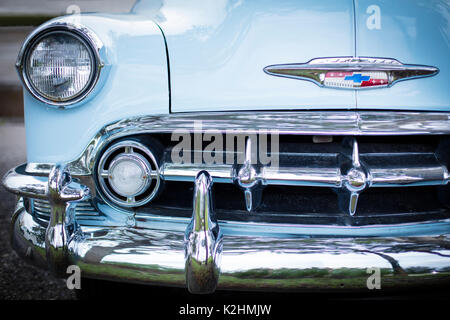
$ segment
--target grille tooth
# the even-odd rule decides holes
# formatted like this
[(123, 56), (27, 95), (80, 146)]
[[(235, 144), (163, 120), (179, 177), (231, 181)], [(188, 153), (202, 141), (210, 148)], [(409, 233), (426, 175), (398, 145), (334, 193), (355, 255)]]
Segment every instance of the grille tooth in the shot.
[[(35, 199), (33, 202), (33, 215), (36, 221), (46, 226), (50, 220), (51, 208), (50, 203), (46, 200)], [(75, 208), (75, 212), (77, 219), (90, 219), (95, 218), (100, 216), (99, 212), (94, 208), (90, 200), (86, 200), (84, 201), (78, 202)]]

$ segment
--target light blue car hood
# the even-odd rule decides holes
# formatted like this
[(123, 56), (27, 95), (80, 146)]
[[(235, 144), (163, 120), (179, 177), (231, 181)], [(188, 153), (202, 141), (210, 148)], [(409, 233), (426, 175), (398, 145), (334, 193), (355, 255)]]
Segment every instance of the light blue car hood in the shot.
[[(150, 14), (162, 30), (166, 38), (170, 64), (171, 112), (243, 110), (350, 109), (450, 110), (450, 92), (448, 83), (450, 79), (450, 39), (449, 6), (447, 1), (401, 0), (397, 1), (367, 0), (312, 0), (292, 1), (288, 0), (268, 1), (261, 0), (249, 1), (234, 0), (200, 1), (142, 1), (137, 3), (133, 11), (140, 14)], [(400, 82), (389, 88), (366, 90), (362, 91), (322, 88), (311, 82), (271, 76), (264, 73), (263, 68), (271, 64), (304, 63), (316, 57), (359, 56), (394, 58), (405, 64), (417, 64), (437, 67), (440, 71), (436, 76)]]

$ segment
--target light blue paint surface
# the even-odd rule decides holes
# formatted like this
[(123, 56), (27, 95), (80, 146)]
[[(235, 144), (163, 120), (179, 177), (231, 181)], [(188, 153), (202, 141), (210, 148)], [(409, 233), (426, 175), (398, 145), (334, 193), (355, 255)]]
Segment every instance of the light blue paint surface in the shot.
[(217, 1), (210, 5), (193, 7), (190, 1), (175, 5), (170, 1), (160, 9), (160, 17), (157, 21), (160, 25), (167, 39), (171, 68), (172, 112), (198, 111), (311, 109), (317, 108), (334, 109), (347, 109), (355, 107), (355, 93), (351, 91), (321, 88), (310, 82), (270, 76), (263, 72), (264, 67), (275, 64), (307, 62), (313, 58), (333, 56), (354, 56), (354, 30), (353, 1), (315, 0), (294, 1), (290, 0), (271, 1), (260, 0), (256, 1)]
[[(37, 101), (24, 89), (24, 104), (27, 146), (27, 161), (50, 163), (71, 161), (77, 158), (96, 134), (105, 124), (128, 117), (150, 114), (166, 114), (169, 110), (169, 100), (167, 62), (164, 40), (160, 30), (156, 24), (146, 18), (135, 15), (83, 15), (78, 17), (78, 21), (96, 33), (105, 45), (102, 55), (107, 64), (103, 70), (95, 91), (90, 94), (89, 98), (66, 110), (59, 110)], [(58, 18), (58, 20), (69, 20), (77, 17)]]
[[(394, 1), (384, 0), (357, 0), (357, 55), (394, 58), (405, 64), (417, 64), (437, 67), (440, 71), (436, 76), (425, 78), (399, 82), (390, 88), (384, 89), (363, 90), (357, 91), (357, 104), (359, 109), (387, 109), (445, 111), (450, 111), (450, 2), (445, 0), (398, 0)], [(367, 21), (371, 15), (366, 13), (368, 8), (375, 3), (380, 8), (380, 29), (367, 29)]]
[[(93, 30), (106, 45), (101, 54), (107, 63), (96, 88), (87, 99), (67, 110), (59, 110), (37, 101), (24, 91), (28, 162), (68, 162), (76, 159), (99, 130), (106, 124), (128, 117), (143, 115), (167, 114), (169, 110), (169, 97), (166, 49), (159, 25), (167, 38), (171, 72), (172, 112), (242, 110), (361, 109), (392, 109), (434, 111), (450, 111), (450, 18), (448, 1), (424, 1), (414, 0), (386, 1), (355, 0), (356, 17), (352, 0), (327, 0), (233, 1), (221, 0), (204, 2), (203, 1), (140, 1), (132, 14), (111, 15), (89, 14), (78, 16), (78, 22)], [(263, 72), (264, 67), (271, 64), (308, 62), (312, 58), (353, 55), (394, 58), (404, 63), (430, 65), (440, 68), (440, 73), (435, 77), (399, 82), (391, 88), (355, 91), (321, 88), (310, 82), (270, 76)], [(374, 4), (379, 5), (381, 12), (381, 30), (368, 30), (366, 24), (368, 18), (367, 7)], [(64, 17), (60, 20), (74, 19), (76, 17)], [(357, 30), (353, 27), (356, 20)]]

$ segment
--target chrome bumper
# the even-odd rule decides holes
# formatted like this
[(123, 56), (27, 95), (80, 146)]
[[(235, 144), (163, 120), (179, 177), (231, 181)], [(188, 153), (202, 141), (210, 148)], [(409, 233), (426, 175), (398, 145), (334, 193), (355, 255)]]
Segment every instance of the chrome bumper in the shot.
[[(193, 214), (190, 220), (183, 219), (153, 218), (149, 227), (141, 228), (122, 226), (114, 227), (78, 225), (71, 208), (79, 200), (89, 197), (88, 189), (72, 181), (63, 166), (54, 166), (48, 178), (22, 173), (23, 167), (10, 170), (2, 181), (8, 190), (20, 196), (51, 199), (52, 212), (48, 228), (36, 223), (24, 206), (22, 198), (18, 201), (12, 220), (12, 246), (26, 260), (38, 266), (52, 269), (57, 276), (64, 276), (68, 265), (79, 265), (83, 277), (158, 285), (184, 287), (195, 293), (210, 293), (217, 289), (283, 291), (299, 290), (367, 289), (370, 268), (381, 268), (381, 288), (396, 288), (430, 284), (441, 284), (450, 282), (450, 220), (405, 225), (360, 227), (332, 227), (334, 236), (311, 238), (321, 226), (280, 226), (264, 224), (247, 227), (245, 235), (235, 231), (244, 224), (217, 221), (210, 205), (211, 178), (207, 172), (200, 172), (195, 179)], [(353, 235), (385, 234), (380, 237), (342, 237), (349, 229)], [(303, 228), (303, 235), (289, 231)]]

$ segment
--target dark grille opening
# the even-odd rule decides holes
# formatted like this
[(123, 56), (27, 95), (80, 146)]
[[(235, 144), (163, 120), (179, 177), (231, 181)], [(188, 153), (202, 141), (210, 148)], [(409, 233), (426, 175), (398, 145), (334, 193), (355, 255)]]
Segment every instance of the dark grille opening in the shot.
[[(358, 215), (382, 215), (400, 213), (410, 213), (442, 210), (446, 207), (439, 201), (438, 191), (439, 187), (429, 187), (387, 188), (370, 189), (361, 194), (358, 203)], [(332, 189), (326, 188), (300, 187), (268, 186), (263, 191), (263, 199), (261, 205), (254, 213), (269, 212), (277, 212), (285, 214), (321, 214), (326, 215), (343, 213), (338, 206), (336, 193)], [(151, 206), (168, 206), (186, 209), (192, 209), (193, 182), (167, 182), (161, 195), (153, 201)], [(216, 183), (213, 187), (214, 204), (216, 209), (223, 210), (243, 210), (245, 204), (242, 190), (231, 184)]]
[[(391, 153), (414, 152), (418, 153), (435, 152), (440, 144), (445, 140), (448, 142), (449, 138), (445, 136), (418, 136), (361, 136), (357, 137), (361, 153)], [(309, 135), (302, 136), (300, 135), (281, 135), (279, 138), (279, 152), (286, 152), (315, 153), (339, 153), (342, 149), (343, 136), (332, 136), (332, 142), (322, 143), (313, 143), (313, 136)], [(178, 141), (171, 141), (170, 135), (166, 134), (151, 135), (158, 139), (162, 144), (168, 148), (178, 145)], [(194, 150), (194, 135), (191, 133), (191, 146)], [(202, 148), (210, 144), (210, 141), (203, 141)], [(226, 148), (226, 137), (222, 135), (224, 146)], [(270, 134), (268, 137), (268, 146), (270, 150)], [(236, 147), (237, 141), (235, 138), (234, 144)]]
[(358, 137), (360, 153), (420, 153), (435, 152), (436, 149), (441, 139), (439, 136), (387, 136), (383, 137), (375, 136), (370, 137)]
[[(269, 186), (264, 189), (261, 206), (255, 212), (249, 213), (245, 210), (245, 204), (242, 190), (231, 184), (216, 183), (213, 187), (214, 206), (219, 219), (226, 220), (283, 223), (317, 224), (358, 225), (403, 223), (450, 218), (450, 213), (440, 201), (438, 191), (445, 192), (439, 187), (378, 188), (365, 191), (359, 198), (357, 216), (351, 217), (339, 208), (336, 194), (331, 188)], [(179, 209), (171, 214), (179, 216), (191, 217), (192, 212), (192, 203), (193, 183), (187, 182), (167, 182), (161, 195), (143, 210), (151, 213), (152, 209), (161, 207)], [(158, 214), (164, 213), (164, 210), (158, 210)]]
[(436, 187), (432, 186), (428, 187), (418, 187), (396, 188), (376, 188), (367, 190), (359, 196), (358, 213), (365, 214), (381, 214), (408, 213), (434, 211), (442, 209), (442, 205), (438, 200)]

